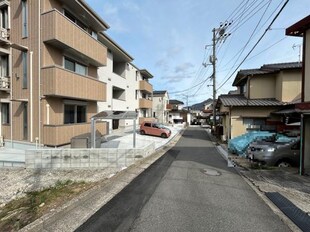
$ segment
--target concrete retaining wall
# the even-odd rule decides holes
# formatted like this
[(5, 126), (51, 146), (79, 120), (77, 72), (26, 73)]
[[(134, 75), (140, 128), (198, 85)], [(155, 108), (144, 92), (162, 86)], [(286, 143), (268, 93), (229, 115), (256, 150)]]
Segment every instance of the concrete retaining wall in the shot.
[(62, 168), (66, 169), (71, 168), (99, 168), (114, 167), (118, 168), (131, 165), (136, 161), (146, 157), (152, 154), (155, 150), (155, 144), (153, 143), (141, 149), (119, 149), (111, 148), (89, 149), (46, 149), (30, 150), (26, 150), (25, 159), (25, 164), (26, 168), (42, 168), (53, 169)]

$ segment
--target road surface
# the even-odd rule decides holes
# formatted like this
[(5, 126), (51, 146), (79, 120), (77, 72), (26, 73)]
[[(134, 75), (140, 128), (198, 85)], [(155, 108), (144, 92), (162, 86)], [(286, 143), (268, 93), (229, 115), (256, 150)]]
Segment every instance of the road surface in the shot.
[(234, 168), (228, 168), (227, 163), (218, 152), (209, 138), (205, 130), (198, 128), (188, 128), (176, 145), (157, 161), (141, 174), (107, 204), (98, 211), (76, 231), (139, 231), (143, 232), (162, 231), (230, 231), (279, 231), (284, 232), (290, 230), (271, 210), (263, 201), (239, 175)]

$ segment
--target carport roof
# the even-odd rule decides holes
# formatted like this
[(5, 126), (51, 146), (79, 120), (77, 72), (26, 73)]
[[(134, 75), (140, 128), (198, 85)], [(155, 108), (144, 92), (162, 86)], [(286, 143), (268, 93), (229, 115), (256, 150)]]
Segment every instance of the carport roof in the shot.
[(93, 119), (136, 119), (137, 117), (137, 112), (135, 111), (102, 111), (91, 117)]

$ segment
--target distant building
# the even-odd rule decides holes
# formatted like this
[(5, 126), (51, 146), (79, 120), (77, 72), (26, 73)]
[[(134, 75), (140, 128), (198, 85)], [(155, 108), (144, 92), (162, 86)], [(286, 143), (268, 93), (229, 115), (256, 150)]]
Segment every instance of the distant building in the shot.
[(158, 122), (163, 123), (165, 124), (169, 122), (169, 111), (170, 111), (167, 107), (167, 106), (169, 102), (169, 95), (167, 91), (165, 90), (163, 91), (153, 91), (153, 118), (157, 119)]

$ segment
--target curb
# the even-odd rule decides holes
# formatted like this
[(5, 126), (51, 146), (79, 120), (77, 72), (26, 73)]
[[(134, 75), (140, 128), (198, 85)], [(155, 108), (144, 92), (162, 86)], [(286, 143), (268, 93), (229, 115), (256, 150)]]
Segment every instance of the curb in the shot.
[[(103, 182), (78, 196), (52, 212), (48, 213), (20, 230), (21, 232), (52, 231), (72, 231), (76, 229), (90, 218), (93, 214), (107, 203), (141, 173), (157, 160), (165, 154), (169, 149), (175, 145), (186, 129), (182, 129), (166, 144), (157, 149), (154, 153), (142, 160), (130, 166), (126, 169), (122, 170), (110, 178), (103, 181)], [(70, 225), (67, 224), (66, 218), (68, 217), (76, 211), (83, 212), (82, 218), (80, 218)], [(95, 205), (96, 201), (95, 197), (100, 202)]]

